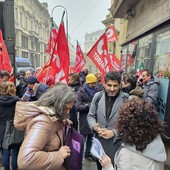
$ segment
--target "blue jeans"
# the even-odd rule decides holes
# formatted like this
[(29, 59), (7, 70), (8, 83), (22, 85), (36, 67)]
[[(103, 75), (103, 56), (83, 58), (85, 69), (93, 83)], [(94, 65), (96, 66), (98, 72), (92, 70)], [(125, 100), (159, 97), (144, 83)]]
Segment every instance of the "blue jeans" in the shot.
[(84, 156), (86, 157), (90, 156), (90, 151), (92, 143), (92, 140), (93, 134), (89, 134), (85, 135), (83, 133), (83, 137), (84, 145), (86, 142), (85, 152)]
[(4, 167), (4, 170), (10, 170), (10, 156), (12, 150), (12, 159), (11, 164), (12, 170), (17, 170), (18, 166), (17, 165), (17, 161), (19, 149), (19, 147), (15, 147), (17, 148), (9, 149), (4, 149), (3, 147), (2, 159)]

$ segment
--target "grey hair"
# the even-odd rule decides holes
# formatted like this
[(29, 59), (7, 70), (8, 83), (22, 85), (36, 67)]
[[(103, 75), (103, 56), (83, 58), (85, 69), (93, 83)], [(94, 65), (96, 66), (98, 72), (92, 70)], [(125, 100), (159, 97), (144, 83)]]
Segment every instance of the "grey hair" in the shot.
[(40, 97), (36, 103), (37, 106), (42, 106), (53, 107), (55, 112), (54, 115), (50, 115), (53, 116), (57, 116), (55, 117), (63, 118), (63, 113), (66, 104), (71, 103), (76, 101), (76, 97), (74, 93), (70, 87), (69, 88), (66, 84), (62, 84), (64, 85), (55, 86), (49, 89)]

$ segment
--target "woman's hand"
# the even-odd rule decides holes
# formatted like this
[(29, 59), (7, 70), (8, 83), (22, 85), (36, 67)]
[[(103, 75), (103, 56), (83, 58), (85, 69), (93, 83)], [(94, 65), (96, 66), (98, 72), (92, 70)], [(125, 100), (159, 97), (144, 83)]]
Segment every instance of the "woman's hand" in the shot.
[(100, 161), (100, 163), (103, 168), (107, 167), (107, 166), (112, 164), (111, 159), (106, 155), (104, 155)]
[(61, 149), (60, 147), (59, 151), (62, 155), (64, 159), (68, 157), (69, 156), (70, 156), (71, 151), (70, 147), (66, 146), (61, 146)]
[(64, 125), (69, 125), (69, 126), (73, 124), (73, 122), (72, 121), (68, 119), (64, 119), (63, 121)]

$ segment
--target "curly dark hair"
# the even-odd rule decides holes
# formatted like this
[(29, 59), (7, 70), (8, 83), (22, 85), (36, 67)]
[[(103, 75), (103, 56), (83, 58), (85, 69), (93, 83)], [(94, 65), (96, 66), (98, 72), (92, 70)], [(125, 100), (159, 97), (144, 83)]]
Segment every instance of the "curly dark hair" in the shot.
[(106, 75), (105, 73), (104, 80), (106, 84), (109, 80), (116, 81), (120, 84), (121, 82), (121, 74), (118, 72), (112, 71), (107, 72)]
[(127, 101), (123, 103), (120, 109), (118, 119), (116, 123), (116, 128), (118, 131), (122, 139), (125, 144), (134, 145), (136, 146), (136, 150), (141, 151), (142, 151), (146, 148), (149, 143), (151, 143), (156, 136), (163, 131), (163, 124), (160, 120), (157, 114), (157, 112), (155, 106), (150, 103), (143, 101), (145, 100), (139, 99), (133, 99)]

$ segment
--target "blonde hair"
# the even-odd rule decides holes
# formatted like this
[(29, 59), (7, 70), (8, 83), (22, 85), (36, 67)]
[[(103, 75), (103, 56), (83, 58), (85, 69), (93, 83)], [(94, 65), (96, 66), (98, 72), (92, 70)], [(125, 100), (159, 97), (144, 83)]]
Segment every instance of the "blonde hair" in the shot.
[(9, 82), (1, 82), (0, 85), (0, 95), (3, 96), (3, 95), (10, 96), (15, 96), (16, 94), (16, 88), (14, 84), (14, 83), (7, 81)]

